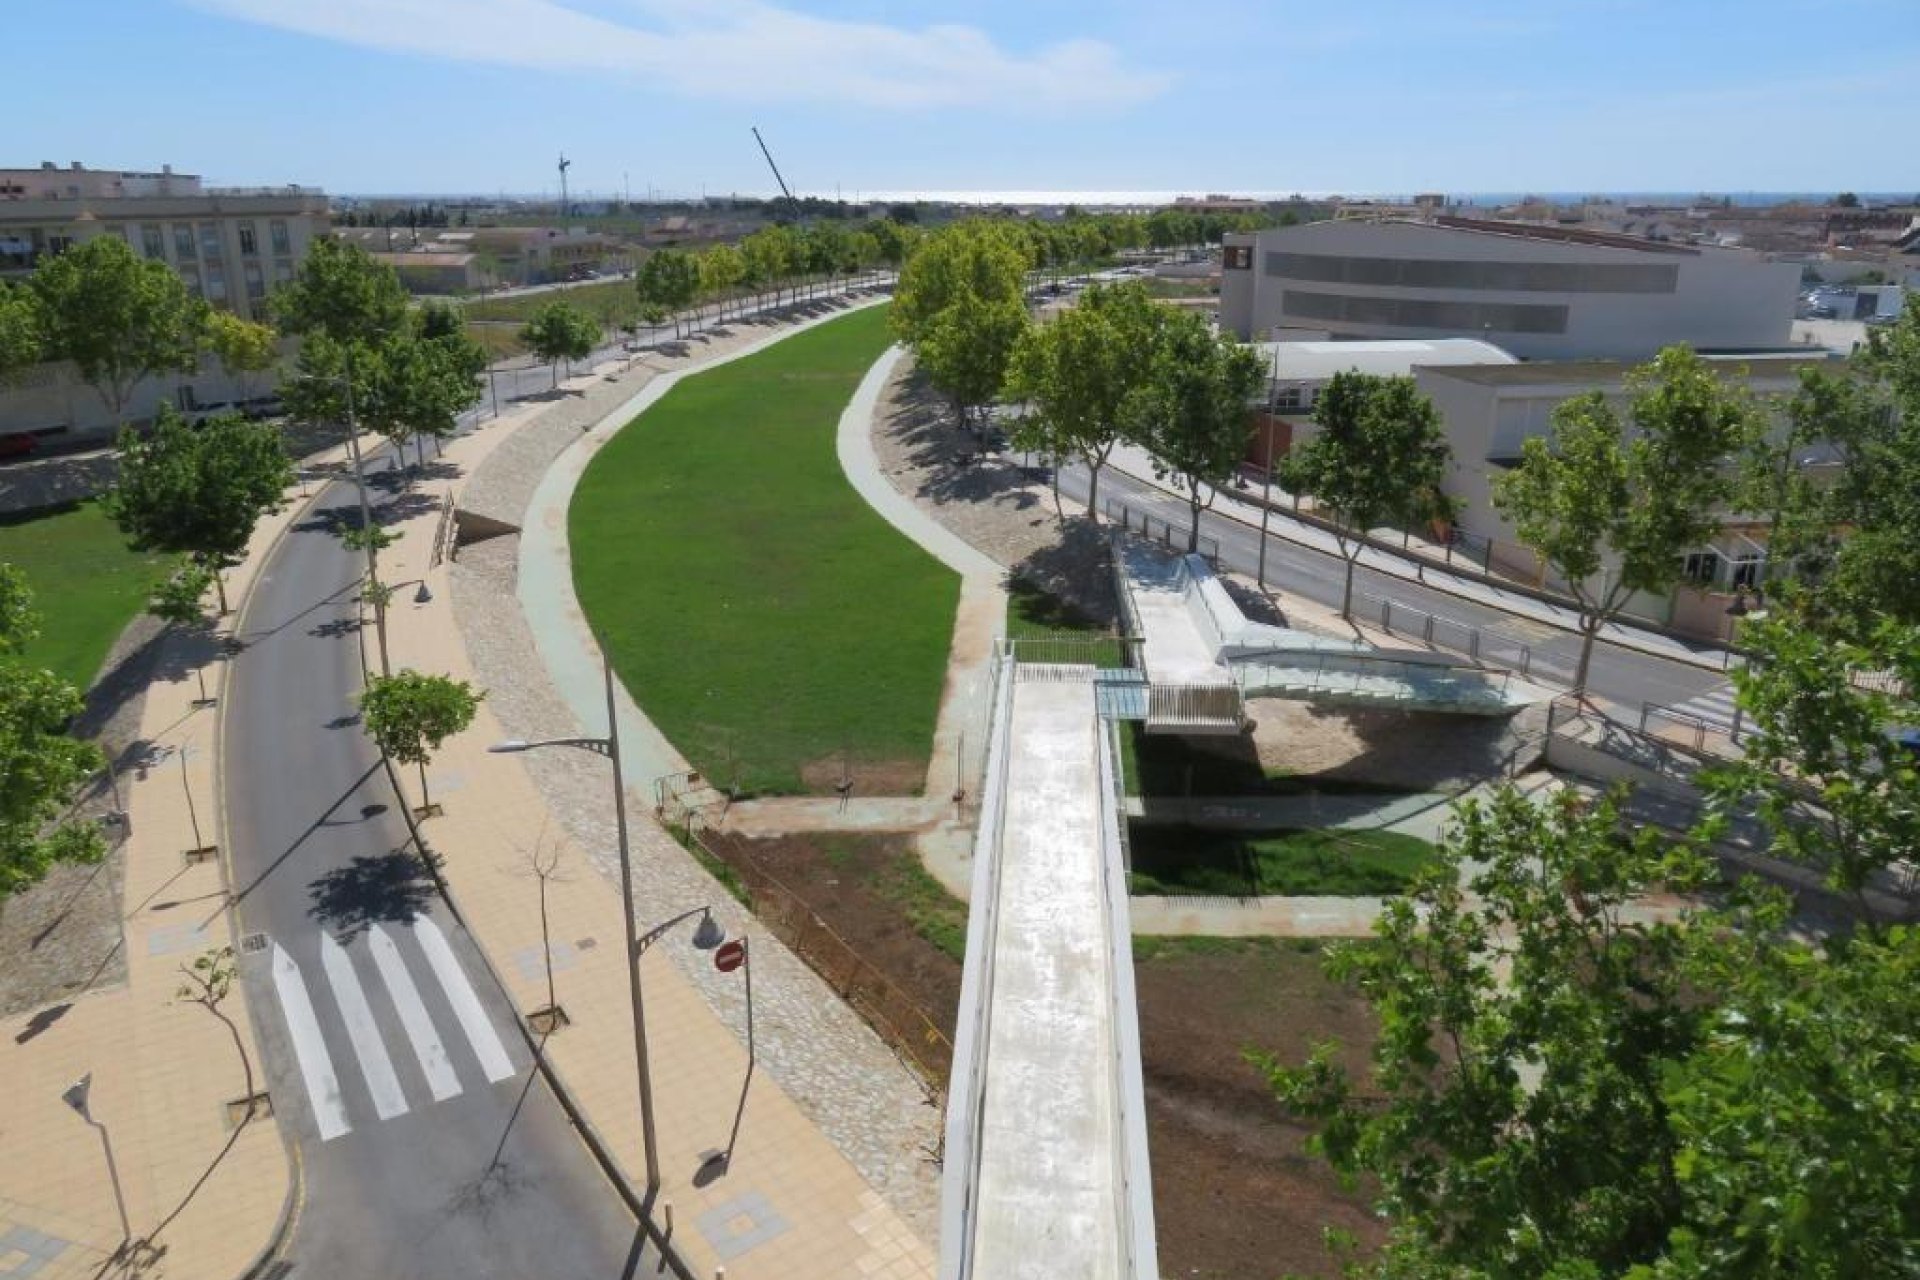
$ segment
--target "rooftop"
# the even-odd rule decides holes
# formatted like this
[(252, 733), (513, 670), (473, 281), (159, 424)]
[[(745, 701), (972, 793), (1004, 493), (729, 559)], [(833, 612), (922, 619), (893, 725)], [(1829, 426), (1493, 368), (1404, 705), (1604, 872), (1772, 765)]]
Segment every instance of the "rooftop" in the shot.
[[(1476, 364), (1442, 369), (1437, 375), (1482, 385), (1505, 386), (1543, 386), (1600, 383), (1621, 380), (1636, 366), (1635, 362), (1612, 360), (1573, 360), (1502, 364)], [(1702, 353), (1706, 359), (1743, 368), (1753, 377), (1764, 379), (1786, 379), (1796, 377), (1800, 369), (1818, 366), (1828, 362), (1825, 354), (1768, 352), (1747, 354)]]
[(1405, 375), (1416, 367), (1443, 366), (1515, 366), (1517, 358), (1496, 345), (1482, 340), (1458, 338), (1429, 340), (1322, 341), (1264, 343), (1252, 344), (1267, 363), (1272, 376), (1281, 381), (1326, 381), (1342, 371), (1385, 376)]

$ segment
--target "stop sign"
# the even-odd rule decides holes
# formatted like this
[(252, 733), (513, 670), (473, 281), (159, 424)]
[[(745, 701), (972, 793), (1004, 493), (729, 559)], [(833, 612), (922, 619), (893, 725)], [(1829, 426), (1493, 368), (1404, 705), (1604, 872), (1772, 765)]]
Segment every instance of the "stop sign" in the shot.
[(737, 969), (747, 960), (747, 949), (744, 941), (736, 939), (725, 943), (715, 950), (713, 963), (720, 972), (731, 972)]

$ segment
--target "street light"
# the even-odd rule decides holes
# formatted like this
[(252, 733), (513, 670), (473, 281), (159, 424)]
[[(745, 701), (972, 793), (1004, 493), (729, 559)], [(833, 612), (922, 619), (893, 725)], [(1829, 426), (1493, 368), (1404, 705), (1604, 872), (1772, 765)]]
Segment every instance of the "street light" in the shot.
[[(1741, 619), (1752, 617), (1755, 621), (1767, 617), (1763, 589), (1757, 586), (1752, 589), (1754, 603), (1748, 604), (1748, 587), (1738, 586), (1734, 599), (1725, 610), (1728, 620), (1726, 659), (1722, 669), (1730, 668), (1736, 631)], [(1730, 729), (1730, 736), (1737, 744), (1745, 709), (1736, 701), (1733, 718)]]
[[(621, 761), (618, 719), (611, 666), (603, 654), (603, 671), (609, 732), (605, 738), (579, 737), (536, 741), (508, 740), (489, 746), (490, 753), (517, 753), (555, 746), (574, 747), (604, 756), (611, 762), (623, 909), (623, 923), (629, 979), (631, 1016), (636, 1054), (648, 1196), (656, 1191), (660, 1182), (655, 1133), (643, 993), (638, 962), (644, 945), (636, 933), (630, 846)], [(709, 918), (696, 933), (696, 946), (705, 935), (708, 925), (719, 927)], [(649, 941), (669, 926), (685, 916), (649, 932)]]
[(88, 1072), (62, 1093), (62, 1100), (89, 1125), (99, 1132), (122, 1231), (122, 1241), (110, 1261), (116, 1261), (128, 1253), (133, 1242), (129, 1218), (106, 1125), (93, 1118), (90, 1109), (90, 1094), (92, 1073)]
[(337, 377), (319, 374), (302, 375), (303, 381), (338, 382), (344, 389), (348, 451), (353, 467), (365, 546), (368, 583), (374, 598), (378, 644), (383, 675), (391, 675), (387, 638), (384, 595), (378, 590), (377, 559), (374, 525), (367, 490), (363, 460), (359, 445), (352, 384), (352, 349), (350, 345), (343, 348), (347, 368)]

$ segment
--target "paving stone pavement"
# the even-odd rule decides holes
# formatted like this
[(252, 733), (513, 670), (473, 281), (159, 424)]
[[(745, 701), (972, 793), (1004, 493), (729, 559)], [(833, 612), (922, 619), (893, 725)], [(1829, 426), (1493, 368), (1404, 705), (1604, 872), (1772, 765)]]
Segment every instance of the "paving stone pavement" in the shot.
[[(938, 1145), (941, 1113), (921, 1083), (815, 973), (783, 946), (756, 936), (756, 1024), (762, 1065), (892, 1209), (925, 1240), (934, 1239), (938, 1196), (937, 1170), (929, 1155)], [(517, 537), (507, 536), (462, 549), (451, 573), (454, 615), (493, 713), (512, 734), (528, 739), (604, 733), (604, 725), (577, 723), (540, 663), (516, 594)], [(531, 420), (487, 429), (508, 432), (459, 491), (459, 505), (517, 525), (546, 467), (580, 432), (633, 395), (651, 373), (639, 368), (615, 382), (576, 380), (577, 395), (557, 397)], [(714, 901), (731, 932), (744, 927), (748, 917), (710, 876), (648, 816), (652, 799), (632, 795), (636, 895), (647, 918)], [(553, 813), (603, 870), (612, 872), (615, 845), (605, 763), (581, 752), (545, 752), (521, 757)], [(744, 1011), (738, 984), (712, 970), (705, 957), (686, 948), (666, 948), (676, 965), (726, 1025), (743, 1031)], [(697, 349), (691, 360), (653, 362), (653, 371), (685, 366), (767, 336), (767, 325), (741, 325)]]

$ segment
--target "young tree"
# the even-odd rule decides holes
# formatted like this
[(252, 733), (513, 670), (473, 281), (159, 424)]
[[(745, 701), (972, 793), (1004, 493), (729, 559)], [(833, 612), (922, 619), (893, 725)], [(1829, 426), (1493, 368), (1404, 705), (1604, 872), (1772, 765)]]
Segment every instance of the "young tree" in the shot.
[(484, 694), (463, 681), (405, 669), (397, 674), (371, 678), (359, 701), (367, 733), (387, 758), (401, 764), (414, 764), (419, 768), (423, 810), (431, 808), (426, 771), (427, 763), (446, 738), (469, 727)]
[(1229, 481), (1244, 454), (1252, 434), (1251, 408), (1266, 375), (1261, 359), (1252, 349), (1210, 331), (1206, 321), (1189, 310), (1168, 311), (1150, 355), (1146, 379), (1130, 395), (1123, 418), (1129, 438), (1149, 449), (1156, 477), (1175, 479), (1190, 509), (1189, 552), (1198, 551), (1200, 516), (1212, 503), (1219, 487)]
[[(147, 612), (174, 627), (193, 628), (204, 626), (207, 620), (203, 605), (206, 594), (213, 587), (216, 575), (203, 564), (189, 556), (181, 556), (177, 565), (155, 587), (149, 598)], [(210, 703), (202, 666), (195, 666), (201, 704)]]
[(903, 267), (890, 312), (890, 325), (903, 341), (916, 347), (950, 305), (969, 297), (989, 304), (1009, 302), (1023, 306), (1023, 283), (1028, 264), (1023, 236), (1010, 225), (971, 219), (954, 224), (927, 238)]
[(519, 332), (520, 339), (540, 358), (549, 362), (553, 371), (553, 386), (557, 388), (560, 362), (582, 359), (591, 353), (599, 336), (599, 328), (593, 319), (583, 311), (563, 301), (553, 301), (542, 306)]
[(745, 276), (745, 261), (736, 247), (722, 244), (714, 247), (699, 256), (700, 290), (718, 301), (718, 318), (724, 323), (728, 301)]
[(5, 386), (11, 378), (40, 361), (42, 357), (43, 341), (37, 298), (30, 288), (0, 283), (0, 386)]
[(1633, 902), (1652, 890), (1697, 887), (1708, 873), (1692, 844), (1627, 824), (1612, 798), (1592, 804), (1564, 791), (1543, 807), (1512, 790), (1462, 806), (1455, 832), (1410, 897), (1390, 901), (1368, 946), (1338, 949), (1329, 968), (1356, 983), (1381, 1020), (1368, 1080), (1355, 1082), (1323, 1044), (1300, 1066), (1260, 1057), (1286, 1110), (1319, 1123), (1310, 1145), (1344, 1173), (1376, 1178), (1392, 1234), (1381, 1257), (1357, 1273), (1385, 1277), (1549, 1277), (1657, 1280), (1902, 1274), (1920, 1246), (1920, 1205), (1910, 1192), (1920, 1171), (1920, 1060), (1908, 1047), (1920, 1010), (1920, 933), (1906, 928), (1808, 947), (1787, 933), (1784, 898), (1744, 888), (1728, 909), (1668, 923), (1635, 918)]
[(376, 262), (361, 248), (327, 236), (315, 239), (294, 280), (274, 291), (271, 308), (281, 329), (295, 335), (323, 334), (336, 343), (355, 342), (372, 345), (406, 330), (410, 300), (395, 270)]
[(1016, 346), (1009, 364), (1006, 393), (1010, 398), (1031, 402), (1031, 412), (1021, 420), (1014, 434), (1015, 445), (1057, 457), (1076, 456), (1089, 470), (1088, 518), (1098, 523), (1100, 472), (1123, 435), (1123, 411), (1128, 400), (1145, 381), (1150, 367), (1140, 354), (1153, 350), (1166, 310), (1152, 302), (1140, 284), (1090, 286), (1075, 305), (1046, 325), (1029, 328)]
[(213, 576), (223, 616), (228, 610), (220, 571), (243, 553), (260, 517), (278, 508), (295, 476), (276, 426), (224, 414), (192, 428), (170, 412), (163, 412), (153, 433), (143, 436), (124, 431), (118, 445), (118, 479), (101, 501), (134, 550), (189, 555)]
[(1759, 417), (1749, 396), (1727, 383), (1691, 350), (1672, 346), (1630, 377), (1629, 431), (1605, 396), (1596, 390), (1558, 405), (1550, 437), (1525, 440), (1521, 464), (1493, 482), (1494, 505), (1514, 523), (1518, 537), (1561, 575), (1576, 606), (1582, 643), (1573, 683), (1574, 694), (1584, 694), (1595, 638), (1637, 592), (1660, 593), (1680, 582), (1685, 552), (1709, 539), (1719, 526), (1720, 507), (1735, 491), (1728, 464), (1758, 429)]
[(684, 309), (693, 303), (699, 293), (699, 265), (692, 255), (678, 249), (661, 249), (650, 255), (636, 276), (636, 289), (642, 307), (656, 306), (672, 316), (676, 338), (681, 336)]
[(238, 383), (242, 400), (251, 400), (251, 376), (272, 369), (278, 358), (278, 335), (271, 326), (245, 320), (229, 312), (215, 311), (209, 314), (206, 333), (206, 346), (219, 362), (224, 372)]
[(0, 561), (0, 902), (41, 880), (56, 862), (97, 862), (106, 849), (97, 827), (85, 819), (54, 823), (89, 775), (103, 763), (99, 749), (68, 736), (68, 726), (84, 705), (80, 692), (51, 672), (27, 662), (22, 651), (37, 633), (37, 618), (25, 577), (13, 566)]
[[(1882, 620), (1863, 642), (1827, 638), (1801, 620), (1794, 600), (1773, 601), (1773, 615), (1748, 622), (1742, 635), (1754, 658), (1732, 674), (1745, 725), (1739, 761), (1707, 771), (1708, 792), (1725, 811), (1755, 811), (1770, 833), (1769, 852), (1824, 871), (1828, 885), (1851, 900), (1864, 920), (1879, 919), (1867, 890), (1893, 863), (1911, 860), (1920, 848), (1920, 761), (1893, 735), (1902, 727), (1920, 723), (1920, 626)], [(1882, 677), (1864, 688), (1854, 677), (1865, 671)]]
[(959, 424), (968, 425), (970, 408), (991, 404), (1003, 385), (1012, 353), (1030, 324), (1025, 309), (1016, 302), (992, 302), (969, 296), (951, 304), (921, 336), (916, 355), (934, 386), (946, 393), (953, 405)]
[(1341, 615), (1350, 618), (1354, 571), (1369, 530), (1386, 523), (1408, 525), (1429, 521), (1445, 513), (1449, 506), (1441, 488), (1450, 454), (1441, 417), (1431, 400), (1420, 392), (1411, 377), (1383, 377), (1343, 371), (1334, 376), (1320, 394), (1313, 414), (1320, 434), (1288, 454), (1278, 470), (1284, 486), (1291, 492), (1312, 495), (1334, 520), (1337, 545), (1346, 564)]
[(390, 340), (374, 351), (361, 423), (392, 439), (399, 450), (410, 438), (415, 444), (417, 462), (424, 467), (424, 439), (445, 440), (457, 431), (459, 416), (478, 403), (483, 392), (478, 377), (485, 366), (485, 352), (460, 331), (448, 336), (407, 335)]
[(124, 424), (127, 404), (142, 379), (163, 373), (191, 371), (195, 367), (209, 310), (165, 263), (141, 258), (119, 236), (101, 235), (75, 246), (42, 265), (31, 279), (46, 355), (71, 360), (107, 406), (117, 424)]

